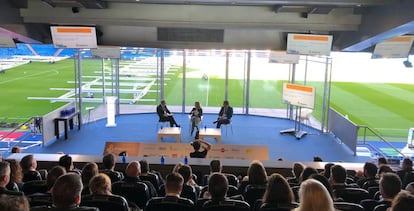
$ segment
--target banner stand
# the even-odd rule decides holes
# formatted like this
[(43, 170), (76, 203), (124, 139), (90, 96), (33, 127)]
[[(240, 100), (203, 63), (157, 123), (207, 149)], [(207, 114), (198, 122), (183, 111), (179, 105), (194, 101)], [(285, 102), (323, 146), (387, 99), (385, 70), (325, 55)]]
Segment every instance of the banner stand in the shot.
[(293, 128), (288, 129), (280, 131), (280, 134), (291, 134), (295, 136), (297, 138), (295, 139), (300, 139), (307, 134), (307, 132), (302, 130), (301, 118), (301, 107), (296, 106), (298, 107), (296, 107), (295, 123), (295, 127)]

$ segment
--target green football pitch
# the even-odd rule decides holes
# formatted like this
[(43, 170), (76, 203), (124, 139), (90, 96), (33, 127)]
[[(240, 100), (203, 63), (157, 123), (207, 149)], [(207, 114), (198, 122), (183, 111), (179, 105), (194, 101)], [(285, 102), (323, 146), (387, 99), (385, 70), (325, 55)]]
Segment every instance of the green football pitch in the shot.
[[(405, 141), (409, 127), (414, 127), (414, 112), (411, 113), (414, 107), (414, 85), (403, 84), (368, 83), (332, 82), (330, 106), (348, 117), (355, 123), (359, 125), (369, 126), (384, 137), (392, 137), (396, 140)], [(63, 90), (53, 90), (49, 88), (74, 88), (74, 60), (63, 60), (53, 64), (34, 62), (13, 68), (0, 75), (0, 121), (23, 122), (34, 116), (43, 115), (59, 107), (65, 103), (59, 102), (53, 103), (47, 100), (28, 100), (28, 97), (59, 97), (69, 91)], [(197, 100), (208, 101), (208, 106), (220, 106), (224, 97), (224, 79), (219, 77), (211, 77), (207, 80), (200, 78), (186, 78), (186, 106)], [(285, 81), (281, 80), (251, 80), (250, 85), (250, 92), (255, 93), (250, 96), (251, 107), (258, 108), (287, 108), (281, 101), (281, 94), (282, 86)], [(165, 96), (169, 105), (181, 105), (182, 89), (182, 69), (174, 66), (165, 87)], [(229, 79), (229, 98), (234, 107), (242, 106), (243, 100), (243, 89), (244, 81), (237, 79)], [(99, 76), (99, 72), (101, 67), (100, 60), (82, 61), (82, 74)], [(316, 108), (313, 115), (317, 118), (321, 117), (322, 93), (317, 91)], [(309, 82), (308, 85), (316, 86), (316, 90), (323, 90), (323, 82)], [(157, 92), (150, 92), (142, 99), (155, 99)], [(132, 94), (121, 94), (125, 98), (133, 98)], [(135, 104), (156, 104), (150, 101), (148, 102), (138, 102)], [(153, 86), (152, 91), (156, 91), (157, 86)], [(277, 100), (269, 100), (270, 96)], [(92, 80), (85, 77), (84, 81)], [(99, 93), (94, 96), (99, 97)], [(265, 83), (267, 88), (263, 87)], [(126, 86), (121, 88), (130, 88)]]

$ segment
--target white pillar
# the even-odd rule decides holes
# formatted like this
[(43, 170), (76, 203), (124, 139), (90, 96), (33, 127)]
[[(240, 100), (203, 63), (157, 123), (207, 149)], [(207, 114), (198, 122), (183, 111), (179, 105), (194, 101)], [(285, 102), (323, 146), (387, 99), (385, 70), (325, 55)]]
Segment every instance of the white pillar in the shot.
[(117, 99), (117, 97), (111, 96), (107, 96), (106, 98), (105, 96), (107, 108), (107, 122), (106, 127), (116, 127), (115, 118), (115, 103)]

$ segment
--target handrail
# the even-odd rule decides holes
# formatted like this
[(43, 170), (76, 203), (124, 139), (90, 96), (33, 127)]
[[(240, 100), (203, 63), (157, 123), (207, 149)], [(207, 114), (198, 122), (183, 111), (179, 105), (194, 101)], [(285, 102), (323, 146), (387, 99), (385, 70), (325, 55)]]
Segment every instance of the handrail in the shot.
[[(15, 128), (4, 136), (5, 137), (0, 138), (0, 142), (7, 138), (7, 137), (11, 135), (19, 129), (24, 125), (28, 123), (34, 119), (35, 118), (37, 117), (32, 117), (30, 118), (23, 123), (20, 124)], [(9, 146), (12, 147), (21, 143), (24, 140), (20, 140), (17, 144), (16, 142), (13, 146)]]
[[(370, 128), (371, 127), (365, 126), (358, 126), (359, 128), (363, 128), (364, 130), (364, 136), (363, 140), (365, 145), (367, 143), (365, 143), (366, 141), (367, 129), (377, 137), (380, 139), (395, 151), (397, 152), (404, 157), (406, 157), (401, 151), (396, 148), (386, 140), (379, 134)], [(380, 153), (384, 155), (381, 151)]]

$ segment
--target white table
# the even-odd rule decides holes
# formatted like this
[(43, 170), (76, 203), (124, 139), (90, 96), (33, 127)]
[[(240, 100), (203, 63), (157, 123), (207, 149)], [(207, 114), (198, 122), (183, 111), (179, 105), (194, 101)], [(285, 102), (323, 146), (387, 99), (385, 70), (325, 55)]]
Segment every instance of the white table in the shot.
[(175, 136), (176, 138), (177, 143), (180, 143), (181, 141), (181, 128), (179, 127), (164, 127), (158, 131), (158, 142), (160, 142), (162, 137), (169, 136)]
[(199, 131), (199, 139), (207, 137), (208, 138), (214, 138), (216, 139), (218, 144), (221, 144), (221, 129), (213, 128), (201, 128)]

